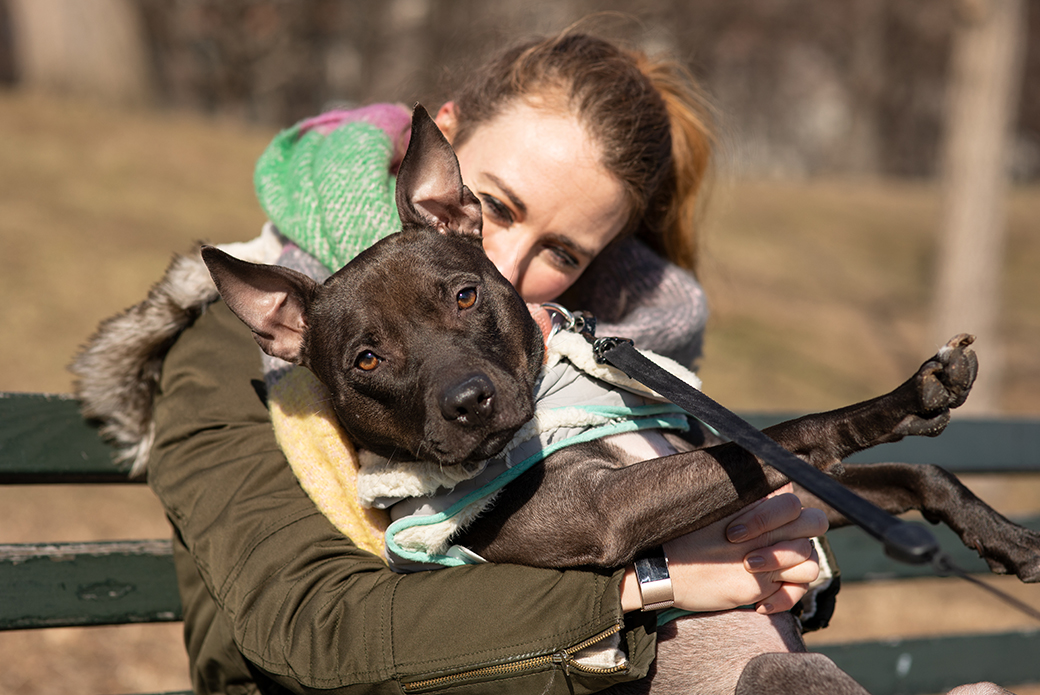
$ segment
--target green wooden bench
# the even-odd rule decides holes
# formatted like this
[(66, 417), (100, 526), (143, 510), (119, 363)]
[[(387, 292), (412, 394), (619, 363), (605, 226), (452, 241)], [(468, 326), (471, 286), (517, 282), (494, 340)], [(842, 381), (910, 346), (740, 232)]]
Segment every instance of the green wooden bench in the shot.
[[(0, 630), (178, 621), (182, 618), (168, 539), (87, 543), (0, 544)], [(820, 648), (876, 695), (891, 693), (936, 693), (959, 684), (986, 679), (1006, 685), (1040, 682), (1040, 627), (1028, 631), (850, 643)], [(137, 484), (112, 464), (110, 449), (99, 440), (95, 428), (80, 418), (77, 401), (63, 396), (0, 393), (0, 485), (27, 485), (84, 483)], [(867, 461), (895, 460), (939, 464), (958, 473), (1011, 473), (1040, 472), (1040, 419), (965, 420), (955, 420), (938, 439), (913, 439), (865, 452), (852, 460)], [(842, 529), (829, 534), (846, 583), (898, 578), (908, 580), (929, 574), (927, 568), (905, 566), (885, 558), (878, 544), (857, 529)], [(966, 569), (986, 573), (985, 565), (944, 529), (936, 529), (942, 545)], [(750, 418), (759, 428), (776, 421), (780, 416), (755, 416)], [(1018, 522), (1040, 530), (1039, 515)]]

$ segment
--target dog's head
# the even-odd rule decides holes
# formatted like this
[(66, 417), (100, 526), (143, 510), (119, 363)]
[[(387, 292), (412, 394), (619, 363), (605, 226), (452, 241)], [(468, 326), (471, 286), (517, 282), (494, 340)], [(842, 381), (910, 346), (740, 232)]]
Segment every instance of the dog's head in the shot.
[(202, 254), (222, 297), (268, 354), (308, 368), (329, 388), (338, 417), (356, 444), (389, 458), (413, 457), (452, 466), (494, 456), (533, 413), (533, 385), (542, 361), (542, 335), (519, 295), (488, 259), (481, 246), (481, 213), (479, 201), (463, 184), (454, 152), (423, 108), (417, 107), (413, 117), (411, 141), (398, 175), (396, 197), (403, 230), (376, 243), (321, 284), (291, 269), (247, 263), (208, 246)]

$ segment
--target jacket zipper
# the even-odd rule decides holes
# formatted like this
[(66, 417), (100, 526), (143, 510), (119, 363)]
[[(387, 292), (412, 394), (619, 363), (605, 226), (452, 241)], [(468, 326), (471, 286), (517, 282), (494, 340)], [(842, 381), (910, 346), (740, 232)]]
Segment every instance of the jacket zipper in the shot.
[(546, 665), (562, 665), (566, 674), (572, 670), (595, 674), (605, 674), (616, 673), (627, 669), (627, 664), (606, 668), (591, 667), (580, 664), (573, 658), (574, 654), (621, 631), (621, 624), (619, 623), (603, 632), (569, 648), (558, 650), (552, 653), (466, 671), (455, 674), (402, 684), (404, 692), (416, 692), (422, 690), (448, 686), (454, 683), (472, 679), (480, 679), (511, 674)]

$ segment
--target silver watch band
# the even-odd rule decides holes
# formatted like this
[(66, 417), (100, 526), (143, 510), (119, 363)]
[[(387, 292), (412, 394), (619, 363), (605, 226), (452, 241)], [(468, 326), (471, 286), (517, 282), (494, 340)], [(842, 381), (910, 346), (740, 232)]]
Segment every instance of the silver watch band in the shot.
[(637, 560), (634, 564), (640, 591), (643, 611), (651, 611), (664, 609), (672, 606), (674, 602), (674, 596), (668, 569), (667, 559), (662, 549), (658, 554)]

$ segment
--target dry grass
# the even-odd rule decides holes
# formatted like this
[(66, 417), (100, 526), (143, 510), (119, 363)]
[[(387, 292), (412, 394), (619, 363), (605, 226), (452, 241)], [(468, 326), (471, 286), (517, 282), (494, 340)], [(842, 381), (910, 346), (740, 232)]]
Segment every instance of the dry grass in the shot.
[[(0, 390), (67, 391), (72, 383), (64, 365), (100, 320), (139, 300), (174, 253), (197, 239), (228, 241), (252, 237), (264, 221), (250, 189), (252, 165), (273, 133), (187, 115), (119, 112), (96, 104), (58, 101), (24, 94), (0, 93), (0, 338)], [(714, 306), (703, 373), (708, 391), (735, 409), (809, 411), (872, 396), (896, 384), (935, 347), (926, 334), (938, 199), (933, 186), (899, 182), (740, 183), (720, 188), (711, 217), (702, 274)], [(121, 692), (188, 687), (178, 626), (137, 626), (1, 634), (0, 693)], [(0, 489), (0, 542), (164, 536), (167, 532), (161, 510), (146, 490), (26, 489)], [(1003, 409), (1011, 413), (1040, 415), (1040, 274), (1040, 188), (1014, 191), (1002, 323), (1008, 363)], [(953, 631), (985, 625), (995, 629), (1010, 620), (974, 591), (922, 585), (919, 591), (846, 590), (834, 627), (820, 638), (919, 631), (938, 614), (957, 623), (943, 626)], [(998, 506), (1014, 504), (1035, 511), (1040, 505), (1039, 487), (1015, 484), (987, 491)], [(916, 612), (885, 620), (888, 605), (912, 606)], [(1035, 586), (1019, 590), (1025, 601), (1040, 602)], [(986, 338), (977, 345), (985, 366)]]
[[(934, 272), (940, 197), (933, 184), (887, 181), (745, 183), (720, 189), (708, 229), (706, 259), (701, 272), (714, 308), (714, 321), (709, 331), (703, 373), (707, 389), (736, 408), (806, 410), (832, 407), (875, 395), (899, 383), (941, 344), (929, 331), (930, 285)], [(1040, 187), (1014, 190), (1009, 202), (1009, 232), (1001, 323), (1006, 358), (1003, 409), (1005, 413), (1039, 414), (1040, 360), (1036, 357), (1040, 326)], [(985, 371), (987, 355), (994, 350), (994, 336), (980, 336), (975, 346)]]

